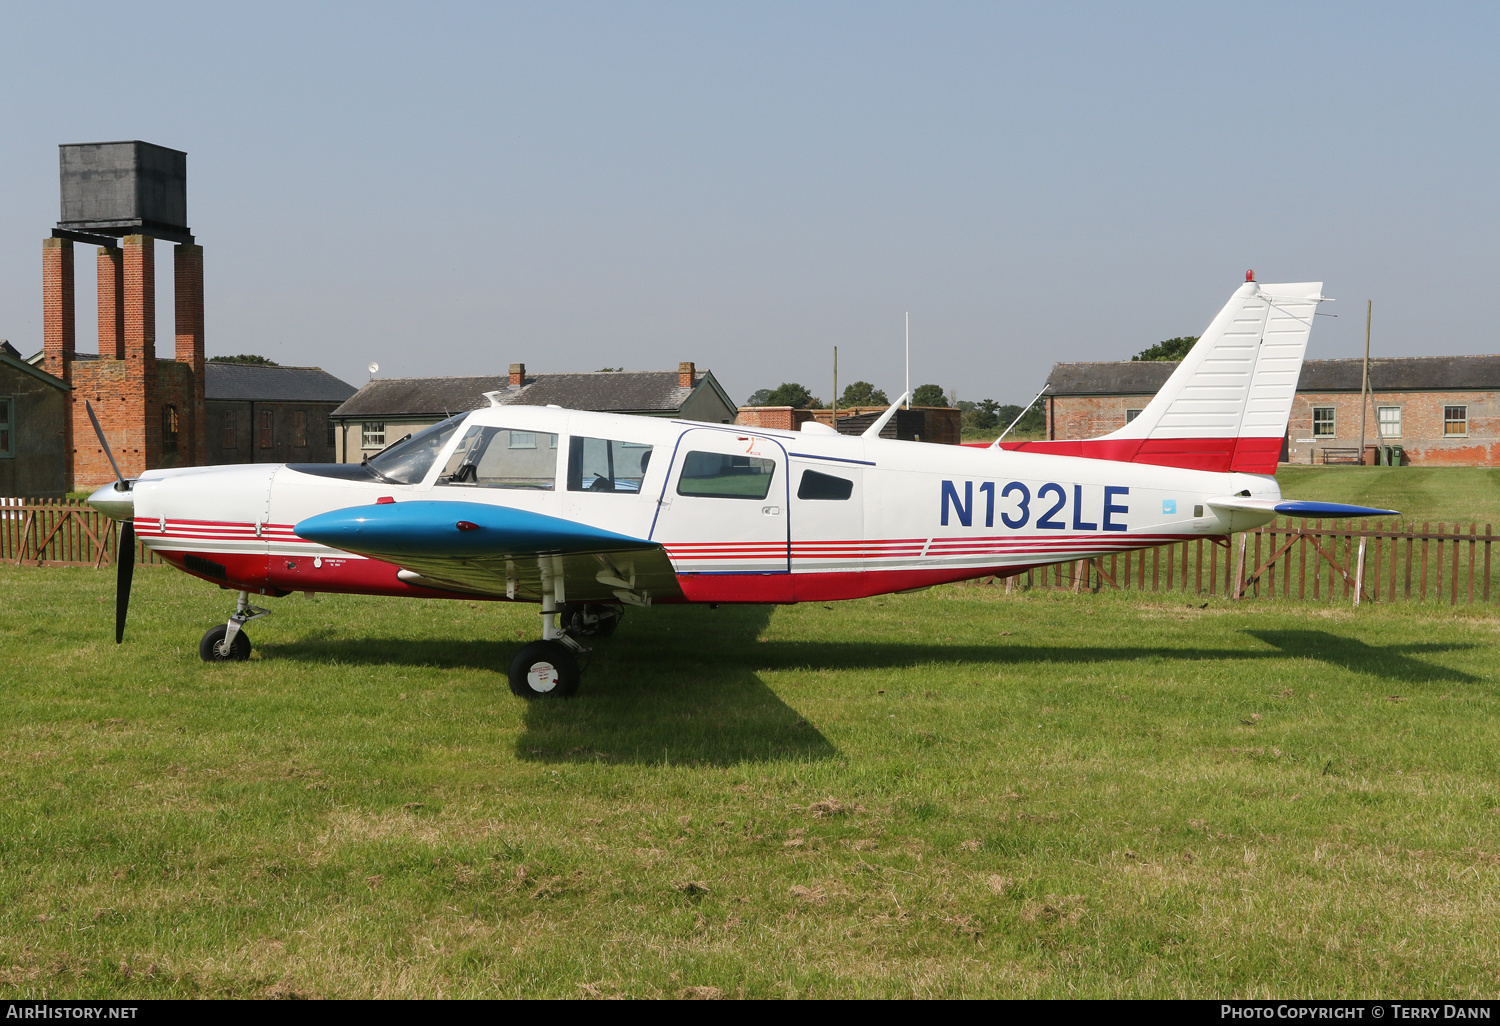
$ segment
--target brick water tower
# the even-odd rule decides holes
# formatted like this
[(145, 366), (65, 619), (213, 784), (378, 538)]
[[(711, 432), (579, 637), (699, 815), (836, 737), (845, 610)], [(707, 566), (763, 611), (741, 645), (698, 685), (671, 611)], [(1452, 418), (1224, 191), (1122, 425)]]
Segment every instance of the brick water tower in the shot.
[[(84, 401), (92, 402), (123, 473), (129, 478), (153, 468), (203, 465), (206, 461), (202, 252), (186, 224), (186, 153), (141, 141), (60, 145), (61, 219), (43, 245), (44, 334), (43, 369), (69, 383), (72, 409), (65, 446), (69, 490), (91, 488), (114, 479), (112, 471), (87, 418)], [(74, 287), (74, 243), (95, 245), (98, 282), (98, 355), (76, 353)], [(174, 245), (175, 359), (156, 358), (155, 248), (157, 240)]]

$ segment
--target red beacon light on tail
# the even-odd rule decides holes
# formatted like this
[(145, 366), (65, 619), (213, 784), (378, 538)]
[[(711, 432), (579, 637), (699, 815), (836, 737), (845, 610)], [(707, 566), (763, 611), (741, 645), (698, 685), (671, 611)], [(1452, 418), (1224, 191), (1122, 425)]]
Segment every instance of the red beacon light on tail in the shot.
[(1255, 272), (1251, 269), (1246, 271), (1245, 276), (1245, 280), (1247, 283), (1251, 283), (1255, 282)]

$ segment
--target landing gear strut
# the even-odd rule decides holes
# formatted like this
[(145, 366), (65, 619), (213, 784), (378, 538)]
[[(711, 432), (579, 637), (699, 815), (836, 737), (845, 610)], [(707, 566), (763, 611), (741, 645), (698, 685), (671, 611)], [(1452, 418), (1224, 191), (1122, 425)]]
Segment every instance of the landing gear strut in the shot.
[(578, 657), (588, 651), (574, 638), (606, 636), (614, 631), (620, 617), (620, 609), (606, 605), (559, 605), (551, 580), (544, 579), (542, 610), (543, 639), (524, 646), (511, 661), (508, 677), (512, 692), (517, 696), (530, 699), (546, 697), (565, 698), (576, 694), (580, 683), (581, 671)]
[(250, 638), (241, 630), (246, 623), (269, 614), (270, 610), (251, 605), (246, 590), (238, 593), (236, 610), (226, 624), (216, 626), (207, 631), (200, 641), (200, 658), (207, 662), (242, 661), (248, 659), (251, 649)]

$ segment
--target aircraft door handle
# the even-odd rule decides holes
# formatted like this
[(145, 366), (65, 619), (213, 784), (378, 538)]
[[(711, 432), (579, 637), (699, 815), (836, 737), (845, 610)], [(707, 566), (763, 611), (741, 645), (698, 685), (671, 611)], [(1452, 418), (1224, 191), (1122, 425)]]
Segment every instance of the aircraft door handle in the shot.
[(781, 513), (781, 508), (778, 506), (764, 506), (762, 509), (762, 513), (769, 516), (779, 516)]

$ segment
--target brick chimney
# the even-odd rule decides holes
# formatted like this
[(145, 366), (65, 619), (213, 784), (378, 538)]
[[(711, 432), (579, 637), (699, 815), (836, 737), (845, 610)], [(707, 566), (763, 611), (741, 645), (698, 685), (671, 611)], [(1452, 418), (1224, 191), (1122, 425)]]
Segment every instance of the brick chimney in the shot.
[(692, 388), (694, 385), (695, 373), (695, 367), (694, 362), (679, 362), (679, 387), (684, 388)]
[(525, 367), (524, 363), (511, 363), (509, 370), (509, 383), (511, 387), (519, 387), (524, 384), (525, 374)]

